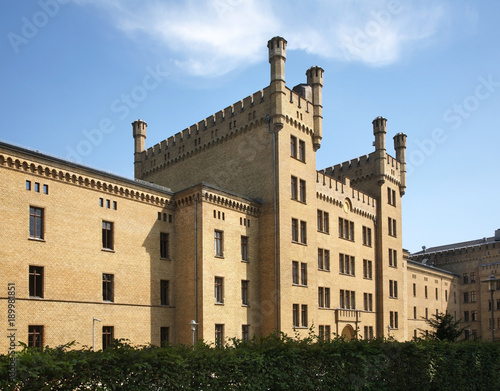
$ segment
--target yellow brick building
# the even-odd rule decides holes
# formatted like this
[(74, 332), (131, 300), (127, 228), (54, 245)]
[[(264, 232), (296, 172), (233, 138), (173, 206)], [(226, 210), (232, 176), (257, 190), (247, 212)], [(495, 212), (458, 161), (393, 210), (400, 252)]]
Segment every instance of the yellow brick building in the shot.
[[(305, 336), (311, 328), (322, 337), (370, 338), (389, 335), (400, 340), (412, 339), (416, 328), (426, 328), (414, 318), (414, 307), (420, 317), (426, 300), (412, 294), (413, 280), (429, 281), (429, 289), (438, 293), (428, 311), (447, 311), (456, 282), (454, 274), (407, 260), (402, 247), (402, 197), (406, 190), (405, 134), (394, 135), (395, 157), (386, 152), (386, 118), (378, 117), (373, 121), (374, 151), (351, 161), (316, 170), (316, 151), (321, 147), (323, 69), (316, 66), (306, 70), (306, 82), (291, 89), (285, 85), (286, 40), (277, 36), (268, 42), (271, 79), (270, 85), (157, 144), (146, 149), (147, 124), (139, 119), (132, 124), (135, 147), (133, 181), (7, 144), (0, 144), (0, 215), (5, 228), (0, 233), (2, 262), (0, 269), (4, 294), (0, 294), (4, 309), (15, 301), (4, 330), (16, 341), (53, 346), (74, 340), (83, 345), (105, 347), (112, 338), (125, 338), (137, 344), (190, 343), (193, 338), (219, 343), (233, 337), (245, 339), (278, 331)], [(8, 351), (10, 340), (2, 337), (0, 351)]]

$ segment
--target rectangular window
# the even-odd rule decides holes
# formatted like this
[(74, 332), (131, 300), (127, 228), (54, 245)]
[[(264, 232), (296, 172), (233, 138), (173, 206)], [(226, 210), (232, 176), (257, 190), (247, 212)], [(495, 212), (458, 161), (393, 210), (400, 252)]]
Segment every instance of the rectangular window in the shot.
[(437, 301), (438, 299), (438, 288), (435, 288), (435, 297)]
[(396, 206), (396, 191), (392, 189), (388, 188), (387, 187), (388, 197), (388, 204), (391, 205)]
[(31, 182), (30, 180), (26, 180), (26, 190), (31, 191)]
[(114, 300), (114, 275), (112, 274), (102, 274), (102, 293), (103, 301), (113, 302)]
[(114, 338), (114, 326), (103, 326), (102, 329), (102, 348), (105, 349), (111, 346)]
[(389, 266), (396, 268), (397, 268), (397, 250), (391, 249), (389, 249)]
[(302, 180), (299, 180), (300, 187), (299, 188), (300, 192), (299, 193), (299, 199), (300, 201), (305, 203), (306, 201), (306, 181), (301, 179)]
[(475, 272), (471, 272), (470, 275), (470, 281), (471, 283), (475, 283)]
[(299, 304), (293, 304), (293, 320), (292, 318), (293, 327), (299, 327)]
[(301, 326), (303, 327), (307, 327), (308, 325), (308, 318), (307, 309), (307, 305), (301, 305)]
[(464, 292), (464, 303), (468, 303), (469, 301), (469, 292)]
[(471, 313), (471, 321), (477, 321), (478, 319), (477, 315), (477, 311), (476, 310), (472, 310)]
[(324, 287), (318, 287), (318, 304), (319, 308), (330, 308), (330, 288)]
[(416, 297), (416, 293), (417, 291), (416, 287), (416, 283), (413, 283), (413, 297)]
[(372, 279), (372, 261), (367, 260), (363, 260), (363, 278), (368, 279)]
[(40, 184), (37, 182), (35, 182), (34, 191), (36, 192), (40, 192)]
[(44, 346), (43, 338), (44, 334), (44, 327), (40, 325), (29, 325), (28, 328), (28, 347), (43, 348)]
[(468, 283), (468, 273), (463, 273), (463, 283), (466, 284)]
[(160, 345), (162, 346), (166, 346), (169, 344), (170, 336), (170, 328), (168, 327), (161, 327), (160, 330)]
[(354, 241), (354, 222), (351, 222), (345, 219), (339, 217), (339, 237), (345, 239), (352, 241)]
[(413, 319), (417, 319), (417, 308), (415, 305), (413, 308)]
[(241, 236), (241, 253), (242, 261), (248, 261), (248, 237), (246, 236)]
[(296, 158), (297, 158), (297, 139), (295, 136), (291, 136), (290, 141), (291, 153), (291, 157)]
[(317, 228), (319, 232), (329, 233), (329, 213), (319, 210), (317, 210)]
[(464, 322), (468, 322), (470, 321), (469, 312), (470, 311), (464, 311)]
[(298, 158), (300, 161), (305, 162), (306, 158), (305, 141), (301, 140), (299, 140), (299, 154)]
[(168, 306), (170, 305), (170, 295), (169, 288), (170, 288), (169, 284), (169, 280), (160, 280), (160, 291), (161, 305)]
[(424, 288), (424, 295), (427, 300), (428, 297), (428, 288), (426, 285)]
[(305, 221), (300, 221), (300, 242), (303, 244), (307, 244), (307, 225)]
[(113, 224), (112, 222), (102, 221), (102, 248), (104, 249), (113, 250)]
[(218, 304), (222, 304), (224, 303), (223, 290), (223, 278), (221, 277), (215, 277), (214, 283), (215, 287), (215, 302)]
[(292, 241), (294, 242), (298, 242), (298, 219), (292, 218)]
[(448, 292), (449, 291), (445, 290), (445, 300), (447, 303), (448, 299)]
[(318, 269), (320, 270), (329, 271), (330, 269), (330, 251), (325, 249), (318, 249)]
[(291, 199), (297, 200), (298, 198), (298, 181), (297, 177), (293, 176), (291, 176)]
[(44, 234), (43, 229), (44, 229), (43, 220), (43, 209), (35, 207), (30, 207), (30, 211), (29, 230), (31, 238), (42, 239), (44, 238)]
[(339, 272), (342, 274), (350, 275), (354, 276), (355, 274), (355, 257), (344, 254), (339, 254)]
[(242, 280), (241, 283), (241, 295), (242, 305), (246, 305), (245, 306), (249, 305), (248, 288), (249, 290), (249, 281), (247, 280)]
[(367, 311), (372, 312), (373, 310), (373, 294), (369, 293), (364, 293), (363, 297), (364, 301), (364, 311)]
[(389, 294), (390, 298), (397, 298), (398, 296), (398, 285), (397, 281), (393, 280), (389, 280)]
[(242, 325), (242, 341), (246, 342), (249, 341), (250, 337), (249, 335), (250, 333), (250, 325)]
[(214, 230), (214, 242), (215, 256), (219, 257), (223, 257), (223, 231), (218, 230)]
[(48, 195), (49, 191), (49, 188), (47, 184), (44, 184), (43, 187), (43, 193), (47, 195)]
[(362, 227), (363, 239), (363, 245), (371, 247), (372, 245), (372, 233), (371, 228), (369, 228), (364, 226)]
[(107, 199), (106, 202), (106, 208), (109, 209), (110, 209), (110, 206), (111, 204), (109, 199)]
[(398, 312), (392, 311), (390, 311), (390, 327), (393, 329), (398, 329)]
[(340, 308), (349, 309), (355, 309), (355, 291), (344, 290), (340, 290)]
[(301, 285), (307, 286), (307, 263), (301, 263)]
[(29, 266), (29, 296), (32, 297), (43, 298), (43, 288), (44, 268), (37, 266)]
[(396, 237), (397, 235), (397, 228), (396, 230), (397, 225), (396, 220), (390, 217), (388, 217), (388, 234), (391, 236)]
[(298, 285), (299, 283), (299, 263), (296, 261), (292, 261), (292, 283)]
[(367, 340), (371, 340), (375, 337), (374, 336), (373, 326), (364, 326), (364, 339)]
[(164, 259), (169, 259), (169, 234), (167, 233), (160, 233), (160, 257)]

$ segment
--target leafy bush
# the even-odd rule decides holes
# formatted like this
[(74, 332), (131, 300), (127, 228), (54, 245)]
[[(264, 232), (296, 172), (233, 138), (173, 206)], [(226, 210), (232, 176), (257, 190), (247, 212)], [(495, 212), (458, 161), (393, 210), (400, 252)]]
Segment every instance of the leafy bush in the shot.
[[(9, 355), (0, 355), (0, 390), (223, 390), (229, 389), (248, 390), (420, 390), (471, 390), (500, 389), (500, 344), (475, 341), (460, 343), (432, 341), (397, 342), (392, 340), (354, 341), (347, 342), (340, 339), (321, 341), (311, 336), (303, 340), (282, 335), (273, 335), (248, 342), (234, 340), (224, 348), (214, 348), (203, 343), (194, 346), (170, 346), (161, 348), (153, 346), (133, 347), (125, 341), (117, 341), (112, 347), (95, 353), (89, 348), (76, 349), (72, 343), (57, 348), (33, 349), (25, 347), (13, 357)], [(15, 376), (10, 377), (9, 366), (13, 359), (16, 365)]]

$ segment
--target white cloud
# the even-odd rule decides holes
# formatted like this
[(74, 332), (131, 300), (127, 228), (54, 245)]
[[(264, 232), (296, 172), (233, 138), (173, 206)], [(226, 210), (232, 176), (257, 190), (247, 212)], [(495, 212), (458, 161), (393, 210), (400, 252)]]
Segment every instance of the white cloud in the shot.
[(438, 38), (439, 29), (450, 22), (446, 2), (387, 1), (379, 0), (322, 0), (310, 1), (290, 0), (286, 1), (254, 0), (161, 1), (115, 0), (110, 1), (86, 0), (75, 0), (79, 5), (89, 3), (107, 9), (118, 28), (132, 36), (147, 36), (167, 49), (175, 64), (192, 74), (209, 77), (222, 75), (236, 68), (262, 60), (267, 52), (262, 47), (273, 35), (281, 35), (289, 41), (289, 50), (300, 49), (327, 58), (343, 62), (356, 61), (372, 66), (384, 66), (398, 61), (404, 53), (431, 43)]

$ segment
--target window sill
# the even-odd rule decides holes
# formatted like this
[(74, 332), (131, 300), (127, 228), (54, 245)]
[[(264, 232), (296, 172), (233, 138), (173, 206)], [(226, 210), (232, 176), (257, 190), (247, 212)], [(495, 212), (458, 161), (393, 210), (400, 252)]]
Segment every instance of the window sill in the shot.
[(304, 243), (297, 241), (292, 240), (292, 243), (295, 244), (301, 245), (303, 246), (307, 246), (307, 243)]
[(28, 240), (38, 242), (45, 242), (45, 239), (43, 238), (28, 237)]
[(226, 305), (225, 304), (224, 302), (215, 302), (215, 305), (222, 306)]
[(309, 328), (306, 326), (293, 326), (294, 329), (302, 329), (306, 330)]
[(373, 278), (371, 277), (363, 277), (363, 279), (368, 280), (373, 280)]
[(331, 233), (329, 231), (325, 231), (321, 230), (318, 229), (317, 231), (318, 233), (322, 233), (328, 235)]
[(301, 284), (292, 283), (292, 285), (298, 287), (302, 287), (306, 288), (309, 286), (306, 284), (307, 285)]
[(390, 299), (393, 299), (397, 300), (398, 298), (399, 297), (389, 296)]
[(162, 257), (160, 257), (160, 260), (169, 261), (171, 261), (171, 258), (167, 257), (168, 258)]
[(244, 263), (248, 263), (251, 261), (243, 259), (240, 261)]
[(100, 250), (104, 252), (115, 253), (115, 251), (116, 250), (107, 248), (103, 248)]
[(339, 272), (340, 275), (351, 277), (356, 277), (355, 275), (351, 274), (350, 274)]
[(370, 248), (372, 248), (372, 245), (370, 244), (364, 244), (363, 242), (363, 246)]
[(329, 272), (330, 272), (330, 269), (324, 269), (318, 268), (318, 271)]
[(396, 264), (396, 266), (392, 265), (390, 265), (388, 266), (394, 269), (397, 269), (398, 268)]
[(114, 303), (114, 301), (107, 300), (103, 300), (103, 303)]
[(222, 255), (216, 255), (213, 257), (217, 258), (224, 259), (224, 256)]
[(29, 296), (29, 299), (39, 300), (43, 300), (44, 299), (43, 297), (35, 296)]
[(332, 308), (330, 307), (318, 307), (319, 310), (332, 310)]

